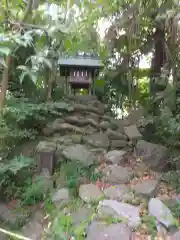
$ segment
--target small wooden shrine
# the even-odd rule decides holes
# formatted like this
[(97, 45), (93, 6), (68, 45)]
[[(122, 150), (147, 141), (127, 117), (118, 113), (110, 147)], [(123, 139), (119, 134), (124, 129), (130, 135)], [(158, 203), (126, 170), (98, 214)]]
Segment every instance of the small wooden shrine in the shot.
[(94, 94), (93, 87), (95, 78), (98, 76), (100, 70), (103, 66), (102, 62), (100, 60), (97, 56), (91, 54), (83, 53), (77, 53), (76, 56), (72, 57), (60, 57), (58, 63), (60, 67), (60, 76), (65, 78), (65, 85), (66, 93), (75, 95), (77, 91), (81, 89), (85, 89), (88, 91), (89, 95)]

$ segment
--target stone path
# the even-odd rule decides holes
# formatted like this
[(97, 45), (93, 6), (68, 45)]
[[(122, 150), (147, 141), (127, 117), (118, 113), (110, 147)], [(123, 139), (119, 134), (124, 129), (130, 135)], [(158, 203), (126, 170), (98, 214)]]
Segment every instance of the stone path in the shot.
[[(55, 153), (57, 163), (62, 164), (67, 161), (73, 162), (77, 161), (87, 167), (94, 165), (96, 166), (95, 173), (103, 173), (103, 177), (94, 183), (87, 179), (79, 183), (78, 193), (79, 199), (74, 199), (71, 194), (70, 189), (66, 188), (62, 179), (63, 172), (59, 173), (60, 180), (57, 179), (57, 189), (51, 189), (51, 198), (56, 214), (48, 215), (41, 210), (37, 211), (32, 217), (31, 221), (24, 225), (22, 229), (22, 234), (33, 240), (40, 240), (45, 230), (47, 239), (53, 239), (54, 235), (54, 225), (58, 226), (56, 239), (60, 239), (62, 233), (60, 223), (57, 225), (58, 220), (63, 225), (71, 217), (71, 228), (76, 233), (70, 231), (67, 239), (106, 240), (151, 240), (154, 235), (159, 235), (159, 239), (180, 240), (180, 231), (177, 226), (177, 222), (167, 204), (164, 204), (165, 200), (176, 202), (175, 197), (175, 191), (164, 184), (161, 180), (161, 176), (160, 171), (166, 167), (169, 154), (166, 147), (144, 141), (140, 131), (143, 127), (140, 123), (140, 118), (134, 113), (125, 120), (114, 120), (106, 112), (106, 107), (101, 103), (96, 100), (79, 98), (75, 100), (68, 100), (66, 104), (71, 104), (73, 110), (67, 113), (60, 119), (56, 119), (52, 124), (48, 124), (44, 130), (45, 138), (38, 144), (36, 153), (38, 154), (42, 152)], [(0, 203), (0, 213), (3, 220), (7, 221), (7, 212), (3, 210), (6, 206)], [(81, 203), (78, 206), (74, 207), (76, 201)], [(9, 218), (13, 221), (13, 216)]]

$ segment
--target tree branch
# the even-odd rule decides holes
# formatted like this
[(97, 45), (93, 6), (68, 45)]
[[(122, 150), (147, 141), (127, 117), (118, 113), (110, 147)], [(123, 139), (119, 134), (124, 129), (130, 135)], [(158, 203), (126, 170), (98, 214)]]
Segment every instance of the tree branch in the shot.
[(21, 21), (15, 21), (17, 22), (11, 21), (9, 19), (8, 23), (14, 26), (18, 26), (22, 28), (31, 29), (39, 29), (45, 31), (46, 31), (48, 30), (49, 29), (43, 26), (31, 24), (25, 23)]
[(24, 17), (23, 16), (22, 22), (26, 22), (26, 20), (27, 20), (29, 15), (32, 11), (33, 4), (33, 0), (28, 0), (27, 7), (26, 6)]

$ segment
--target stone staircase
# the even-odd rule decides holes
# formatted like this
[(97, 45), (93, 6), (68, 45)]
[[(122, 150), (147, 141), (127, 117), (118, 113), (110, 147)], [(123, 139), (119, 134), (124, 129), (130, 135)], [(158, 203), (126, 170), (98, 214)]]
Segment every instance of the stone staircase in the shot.
[[(68, 214), (72, 216), (73, 227), (80, 226), (82, 222), (90, 219), (85, 230), (84, 240), (119, 240), (152, 239), (149, 232), (139, 230), (144, 225), (144, 216), (148, 217), (153, 216), (156, 232), (161, 238), (156, 239), (167, 239), (176, 240), (180, 239), (180, 232), (175, 224), (176, 220), (167, 205), (164, 204), (164, 196), (161, 190), (164, 188), (159, 171), (166, 167), (166, 161), (169, 157), (167, 148), (163, 146), (144, 141), (141, 132), (143, 127), (142, 122), (142, 114), (133, 112), (128, 118), (121, 120), (112, 119), (106, 107), (94, 97), (88, 96), (79, 96), (66, 100), (64, 104), (68, 104), (72, 107), (58, 119), (49, 124), (43, 129), (44, 139), (37, 144), (36, 151), (36, 158), (39, 163), (39, 171), (43, 168), (47, 168), (50, 176), (57, 166), (69, 161), (77, 161), (87, 167), (94, 165), (96, 166), (96, 174), (98, 171), (103, 173), (103, 178), (95, 184), (91, 182), (87, 182), (79, 184), (78, 194), (83, 204), (74, 211), (68, 211)], [(66, 206), (74, 201), (69, 189), (59, 184), (56, 178), (56, 189), (52, 190), (51, 200), (59, 213), (60, 209), (63, 213)], [(43, 239), (42, 235), (44, 231), (40, 224), (39, 218), (34, 218), (24, 226), (22, 231), (23, 235), (28, 237), (33, 240)], [(47, 154), (51, 156), (45, 160), (49, 163), (42, 166), (41, 157)], [(111, 217), (112, 222), (108, 225), (104, 220)], [(97, 205), (96, 212), (93, 212), (94, 202)], [(174, 202), (173, 194), (167, 199)], [(146, 209), (146, 213), (142, 213), (142, 209)], [(72, 236), (68, 239), (77, 239)]]

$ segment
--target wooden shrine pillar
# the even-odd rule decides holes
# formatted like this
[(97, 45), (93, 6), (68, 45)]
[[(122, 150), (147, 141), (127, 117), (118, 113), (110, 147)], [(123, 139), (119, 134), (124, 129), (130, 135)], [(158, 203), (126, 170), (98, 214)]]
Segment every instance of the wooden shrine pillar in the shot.
[(95, 74), (93, 70), (92, 75), (92, 87), (91, 85), (92, 93), (93, 97), (95, 95), (94, 82), (95, 78), (94, 77)]

